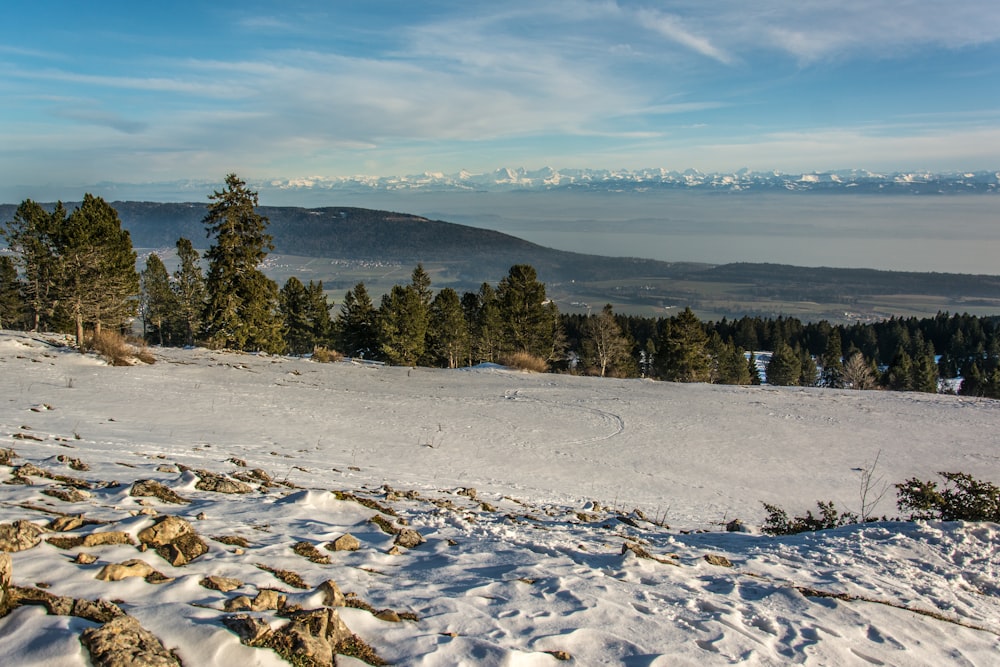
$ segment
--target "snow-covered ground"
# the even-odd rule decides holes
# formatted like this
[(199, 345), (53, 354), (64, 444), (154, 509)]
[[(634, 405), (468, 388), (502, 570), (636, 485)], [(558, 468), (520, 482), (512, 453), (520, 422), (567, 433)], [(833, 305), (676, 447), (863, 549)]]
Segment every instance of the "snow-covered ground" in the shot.
[[(91, 523), (67, 533), (46, 533), (38, 546), (12, 554), (14, 584), (62, 596), (114, 600), (189, 665), (287, 665), (271, 650), (244, 646), (223, 623), (225, 601), (277, 588), (306, 609), (322, 604), (315, 588), (330, 579), (365, 604), (339, 609), (349, 628), (392, 665), (996, 664), (1000, 654), (1000, 527), (992, 524), (881, 523), (776, 539), (751, 533), (725, 533), (724, 523), (739, 518), (752, 529), (763, 520), (762, 500), (799, 513), (832, 499), (841, 509), (859, 510), (859, 475), (878, 455), (876, 474), (888, 483), (956, 470), (1000, 482), (1000, 403), (954, 396), (723, 386), (539, 375), (487, 368), (453, 371), (318, 362), (194, 349), (156, 349), (157, 364), (116, 369), (30, 334), (0, 332), (0, 447), (17, 453), (10, 465), (0, 465), (0, 482), (14, 480), (14, 470), (30, 462), (50, 476), (29, 475), (31, 484), (0, 484), (0, 524), (23, 519), (45, 526), (60, 514), (83, 514)], [(98, 624), (75, 616), (47, 615), (44, 607), (24, 605), (0, 621), (0, 656), (4, 665), (90, 665), (79, 633)], [(45, 540), (117, 529), (134, 537), (163, 514), (186, 518), (208, 545), (208, 552), (180, 568), (128, 544), (60, 549)], [(195, 488), (203, 472), (246, 475), (259, 468), (274, 480), (246, 494), (227, 494)], [(148, 584), (142, 577), (102, 582), (95, 577), (108, 564), (138, 558), (173, 580)], [(185, 505), (129, 495), (136, 480), (155, 479), (190, 501)], [(394, 537), (369, 521), (376, 514), (399, 527), (405, 522), (427, 540), (416, 548), (395, 548)], [(198, 583), (212, 575), (236, 578), (243, 584), (228, 594)], [(360, 549), (334, 552), (323, 549), (331, 541), (348, 532), (360, 540)], [(86, 481), (83, 497), (67, 501), (42, 493)], [(308, 541), (330, 559), (317, 564), (291, 550), (294, 544)], [(308, 587), (298, 590), (257, 565), (296, 572)], [(381, 620), (363, 607), (407, 612), (402, 621)], [(275, 611), (252, 612), (276, 628), (286, 621)], [(891, 488), (876, 513), (895, 513)], [(78, 552), (96, 555), (96, 563), (75, 563)], [(242, 537), (248, 546), (226, 544), (219, 537)]]

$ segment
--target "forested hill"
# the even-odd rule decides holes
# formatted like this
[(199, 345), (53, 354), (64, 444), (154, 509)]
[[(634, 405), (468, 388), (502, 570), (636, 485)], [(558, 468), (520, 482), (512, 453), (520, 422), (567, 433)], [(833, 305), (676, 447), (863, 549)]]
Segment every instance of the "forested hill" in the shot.
[[(464, 285), (498, 281), (512, 264), (531, 264), (545, 282), (609, 282), (648, 279), (739, 285), (745, 297), (793, 301), (805, 300), (838, 303), (846, 296), (915, 294), (972, 299), (996, 299), (1000, 291), (1000, 276), (882, 271), (869, 269), (808, 268), (773, 264), (732, 263), (721, 266), (580, 254), (550, 249), (504, 233), (401, 213), (346, 207), (314, 208), (259, 206), (258, 211), (269, 218), (276, 253), (350, 260), (371, 260), (414, 265), (418, 262), (447, 262)], [(208, 247), (203, 219), (208, 207), (199, 203), (112, 202), (136, 248), (172, 248), (179, 237), (189, 238), (196, 247)], [(0, 222), (10, 221), (16, 211), (15, 205), (0, 205)], [(65, 203), (68, 211), (78, 204)]]
[[(561, 251), (541, 246), (503, 233), (401, 213), (348, 207), (303, 208), (261, 206), (256, 210), (270, 220), (268, 231), (272, 235), (276, 253), (353, 260), (376, 260), (411, 265), (422, 262), (464, 263), (468, 268), (462, 272), (475, 283), (498, 280), (512, 264), (531, 264), (548, 280), (608, 280), (641, 276), (669, 277), (708, 265), (679, 264), (646, 259), (605, 257)], [(129, 231), (136, 248), (172, 247), (180, 236), (190, 239), (197, 248), (207, 244), (204, 219), (207, 205), (191, 203), (113, 202), (124, 227)], [(0, 221), (10, 221), (16, 210), (16, 205), (0, 205)], [(72, 210), (77, 203), (65, 203), (67, 210)]]

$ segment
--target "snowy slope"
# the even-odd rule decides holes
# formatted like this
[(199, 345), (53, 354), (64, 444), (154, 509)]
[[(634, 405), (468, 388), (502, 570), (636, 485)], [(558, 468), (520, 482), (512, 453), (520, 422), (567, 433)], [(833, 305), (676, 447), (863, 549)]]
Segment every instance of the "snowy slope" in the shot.
[[(156, 350), (157, 364), (116, 369), (28, 334), (0, 333), (0, 448), (13, 448), (19, 456), (0, 470), (0, 482), (28, 462), (47, 472), (25, 484), (0, 484), (0, 523), (26, 519), (42, 526), (62, 512), (100, 521), (66, 535), (119, 529), (134, 537), (163, 513), (187, 518), (209, 546), (209, 552), (181, 568), (128, 544), (63, 550), (47, 542), (13, 554), (13, 583), (71, 597), (115, 599), (188, 665), (285, 665), (271, 650), (246, 647), (222, 624), (224, 600), (274, 587), (305, 608), (322, 604), (315, 587), (329, 579), (375, 609), (412, 613), (411, 620), (388, 622), (359, 607), (340, 611), (348, 626), (390, 663), (402, 665), (550, 665), (567, 656), (580, 665), (774, 664), (994, 665), (1000, 648), (1000, 528), (991, 524), (883, 523), (779, 539), (722, 530), (734, 518), (759, 525), (762, 499), (801, 513), (819, 498), (857, 511), (859, 472), (881, 451), (878, 471), (890, 483), (952, 470), (1000, 481), (1000, 403), (949, 396), (779, 388), (724, 387), (527, 374), (492, 368), (452, 371), (335, 364), (203, 350)], [(89, 665), (77, 636), (94, 622), (25, 605), (0, 621), (0, 654), (5, 665)], [(260, 468), (276, 481), (239, 496), (197, 489), (198, 472), (243, 473)], [(153, 585), (137, 577), (109, 583), (94, 578), (104, 565), (139, 558), (173, 580)], [(415, 528), (427, 542), (391, 556), (394, 539), (368, 520), (375, 515)], [(129, 495), (137, 479), (156, 479), (191, 502), (181, 505)], [(88, 482), (87, 498), (66, 502), (42, 492), (62, 487), (57, 475)], [(226, 594), (198, 585), (208, 575), (235, 577), (244, 585)], [(322, 547), (348, 531), (362, 542), (358, 551), (330, 552)], [(296, 590), (256, 564), (297, 572), (309, 588)], [(331, 563), (313, 563), (290, 549), (300, 540), (316, 545)], [(277, 628), (283, 621), (272, 611), (255, 612)], [(220, 536), (243, 537), (245, 549), (216, 540)], [(74, 563), (79, 551), (98, 557), (92, 565)], [(894, 513), (891, 491), (876, 511)], [(90, 466), (75, 471), (71, 458)]]

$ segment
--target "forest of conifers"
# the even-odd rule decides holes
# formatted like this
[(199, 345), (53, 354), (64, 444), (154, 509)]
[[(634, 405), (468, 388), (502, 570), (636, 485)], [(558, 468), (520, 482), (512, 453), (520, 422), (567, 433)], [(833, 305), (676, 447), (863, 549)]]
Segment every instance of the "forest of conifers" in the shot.
[(12, 255), (0, 255), (0, 327), (72, 332), (82, 347), (87, 331), (100, 333), (103, 328), (129, 333), (139, 329), (148, 343), (158, 345), (195, 345), (268, 353), (310, 354), (320, 351), (392, 364), (452, 367), (494, 362), (533, 369), (622, 377), (647, 377), (671, 381), (749, 384), (761, 382), (753, 352), (766, 350), (765, 379), (769, 384), (935, 392), (955, 386), (961, 394), (1000, 398), (1000, 318), (941, 313), (932, 318), (894, 318), (878, 322), (847, 325), (754, 317), (703, 323), (689, 308), (667, 319), (616, 315), (609, 306), (589, 315), (561, 314), (530, 264), (515, 264), (498, 284), (483, 283), (477, 291), (460, 294), (448, 287), (434, 293), (429, 276), (418, 263), (407, 284), (394, 286), (376, 306), (362, 282), (347, 291), (339, 305), (330, 304), (321, 282), (304, 283), (292, 276), (281, 288), (258, 268), (272, 248), (267, 219), (257, 213), (257, 194), (231, 173), (223, 190), (213, 193), (203, 221), (212, 244), (202, 258), (185, 237), (176, 240), (179, 268), (171, 275), (157, 255), (150, 255), (141, 273), (136, 267), (136, 254), (113, 206), (90, 194), (70, 213), (60, 205), (52, 211), (26, 199), (2, 229)]

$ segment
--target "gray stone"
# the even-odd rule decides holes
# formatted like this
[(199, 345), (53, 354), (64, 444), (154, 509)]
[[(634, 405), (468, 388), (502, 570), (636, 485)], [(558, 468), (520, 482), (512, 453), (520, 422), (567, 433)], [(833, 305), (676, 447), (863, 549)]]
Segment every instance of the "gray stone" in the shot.
[(129, 494), (134, 497), (155, 497), (165, 502), (175, 504), (186, 504), (191, 501), (179, 495), (171, 489), (160, 483), (154, 480), (139, 480), (134, 483)]
[(206, 471), (198, 471), (199, 479), (194, 488), (204, 491), (207, 491), (230, 494), (243, 494), (250, 493), (254, 490), (250, 485), (224, 476)]
[(326, 580), (316, 589), (324, 595), (322, 604), (327, 607), (335, 607), (346, 606), (346, 598), (337, 584), (332, 580)]
[(411, 528), (403, 528), (396, 536), (394, 540), (394, 544), (409, 549), (415, 548), (426, 541), (420, 533)]
[(348, 533), (341, 536), (325, 546), (326, 549), (332, 551), (354, 551), (360, 549), (360, 541), (352, 535)]
[(7, 611), (12, 605), (11, 595), (9, 591), (12, 581), (12, 560), (8, 552), (0, 552), (0, 616), (5, 615)]
[(238, 579), (212, 575), (204, 578), (200, 581), (200, 585), (206, 588), (223, 592), (229, 592), (242, 586), (243, 582)]
[(261, 589), (251, 603), (251, 611), (256, 611), (279, 610), (284, 606), (287, 596), (273, 589)]
[(43, 528), (26, 520), (18, 520), (8, 524), (0, 524), (0, 550), (12, 553), (30, 549), (40, 544)]
[(122, 616), (111, 621), (98, 628), (92, 628), (82, 632), (81, 641), (89, 652), (92, 663), (97, 667), (134, 667), (138, 665), (145, 667), (181, 667), (180, 661), (163, 646), (162, 642), (139, 624), (137, 620), (129, 616)]
[(154, 568), (144, 561), (140, 559), (131, 559), (122, 563), (112, 563), (104, 566), (96, 576), (97, 579), (103, 581), (120, 581), (127, 578), (134, 577), (140, 577), (144, 578), (155, 572)]

